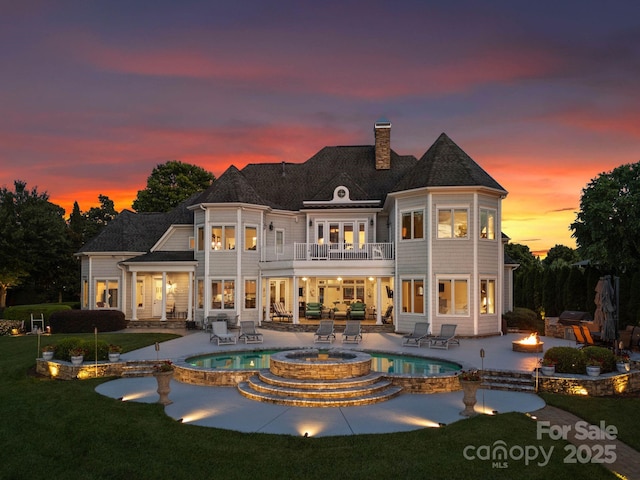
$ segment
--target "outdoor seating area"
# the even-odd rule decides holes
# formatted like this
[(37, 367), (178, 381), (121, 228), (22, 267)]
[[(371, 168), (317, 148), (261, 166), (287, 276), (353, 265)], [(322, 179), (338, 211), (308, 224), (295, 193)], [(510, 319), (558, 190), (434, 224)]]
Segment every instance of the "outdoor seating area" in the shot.
[(414, 331), (411, 333), (403, 336), (403, 341), (402, 345), (407, 346), (420, 347), (423, 342), (429, 342), (429, 335), (428, 331), (429, 329), (430, 323), (426, 322), (417, 322), (414, 326)]
[(263, 343), (263, 334), (258, 332), (257, 332), (255, 324), (253, 321), (240, 321), (240, 333), (238, 337), (238, 341), (242, 341), (246, 344), (253, 343)]
[(439, 335), (429, 339), (429, 348), (433, 348), (448, 349), (450, 345), (460, 345), (459, 339), (455, 338), (457, 325), (453, 324), (443, 324)]
[(347, 320), (345, 328), (342, 335), (342, 343), (359, 343), (362, 339), (362, 334), (360, 321), (356, 320)]
[(227, 329), (227, 325), (226, 321), (215, 321), (211, 323), (210, 342), (217, 342), (217, 345), (222, 345), (237, 344), (237, 338), (235, 334), (229, 333)]
[(272, 313), (272, 321), (277, 319), (280, 321), (291, 322), (293, 319), (293, 314), (287, 310), (282, 302), (274, 302), (272, 305), (273, 312)]
[(318, 328), (314, 335), (314, 343), (332, 343), (336, 337), (334, 331), (334, 322), (331, 320), (321, 320)]

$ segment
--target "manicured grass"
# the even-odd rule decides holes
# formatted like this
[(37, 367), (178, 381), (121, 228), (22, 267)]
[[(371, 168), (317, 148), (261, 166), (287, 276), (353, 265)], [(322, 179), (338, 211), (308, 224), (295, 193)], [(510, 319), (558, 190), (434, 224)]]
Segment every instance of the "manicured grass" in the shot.
[[(592, 479), (615, 478), (599, 464), (564, 464), (563, 443), (547, 439), (537, 440), (535, 422), (522, 414), (502, 414), (494, 417), (482, 416), (454, 423), (442, 428), (390, 434), (311, 438), (263, 434), (248, 434), (177, 423), (165, 415), (161, 405), (119, 401), (96, 394), (94, 388), (106, 379), (67, 381), (36, 378), (27, 374), (35, 366), (36, 337), (0, 337), (0, 477), (4, 479), (127, 479), (281, 479), (294, 478), (317, 479), (344, 479), (431, 478), (455, 479), (482, 478), (573, 479), (579, 476)], [(499, 440), (508, 446), (554, 448), (550, 463), (542, 468), (533, 462), (527, 466), (523, 460), (508, 460), (507, 468), (493, 468), (491, 461), (465, 459), (463, 452), (467, 446), (491, 448)], [(99, 337), (105, 341), (122, 345), (128, 350), (168, 339), (158, 334), (106, 334)]]

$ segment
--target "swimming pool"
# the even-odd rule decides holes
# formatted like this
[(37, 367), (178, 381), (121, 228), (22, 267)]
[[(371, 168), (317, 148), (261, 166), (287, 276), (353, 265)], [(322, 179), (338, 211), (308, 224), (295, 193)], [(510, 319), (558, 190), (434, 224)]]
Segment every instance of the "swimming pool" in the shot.
[[(458, 364), (438, 359), (373, 351), (366, 351), (371, 357), (371, 370), (384, 373), (426, 376), (458, 372), (462, 367)], [(265, 350), (245, 352), (231, 352), (203, 355), (188, 358), (184, 361), (191, 366), (205, 369), (224, 370), (237, 370), (268, 369), (270, 365), (270, 355), (284, 350)]]

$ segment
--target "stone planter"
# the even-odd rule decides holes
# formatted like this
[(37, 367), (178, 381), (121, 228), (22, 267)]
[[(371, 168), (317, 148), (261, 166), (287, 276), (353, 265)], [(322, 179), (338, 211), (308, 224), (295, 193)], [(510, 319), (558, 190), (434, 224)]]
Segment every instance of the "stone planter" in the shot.
[(601, 371), (601, 367), (599, 366), (587, 366), (586, 368), (586, 372), (588, 376), (590, 376), (594, 377), (599, 376)]
[(616, 364), (616, 368), (619, 373), (628, 373), (630, 370), (630, 363), (626, 362), (621, 362)]
[(72, 365), (77, 366), (82, 365), (84, 357), (82, 355), (80, 356), (70, 356)]
[(474, 409), (475, 404), (477, 403), (476, 394), (479, 387), (480, 387), (481, 381), (466, 381), (460, 380), (460, 384), (463, 390), (463, 402), (465, 406), (464, 410), (460, 412), (460, 415), (469, 417), (477, 414)]
[(43, 360), (47, 361), (51, 361), (53, 359), (54, 353), (53, 351), (44, 351), (43, 350), (42, 355)]
[(540, 369), (541, 373), (546, 376), (550, 376), (555, 374), (555, 365), (552, 365), (548, 366), (541, 366)]
[(173, 376), (173, 371), (167, 371), (165, 372), (155, 372), (154, 377), (156, 378), (158, 387), (157, 392), (159, 395), (159, 399), (157, 403), (161, 404), (166, 405), (173, 403), (168, 397), (170, 390), (170, 383)]
[(108, 354), (109, 362), (113, 363), (116, 362), (120, 361), (120, 353), (118, 352), (114, 352), (116, 353), (110, 353)]

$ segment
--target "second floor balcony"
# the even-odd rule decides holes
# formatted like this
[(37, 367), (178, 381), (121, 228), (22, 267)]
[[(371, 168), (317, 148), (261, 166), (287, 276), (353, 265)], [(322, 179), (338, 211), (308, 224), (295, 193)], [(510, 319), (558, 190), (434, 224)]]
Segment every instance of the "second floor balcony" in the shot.
[(280, 252), (270, 252), (265, 255), (264, 261), (351, 261), (357, 261), (394, 260), (394, 245), (391, 243), (367, 243), (363, 244), (343, 243), (322, 244), (316, 243), (295, 243), (292, 245), (285, 245)]

